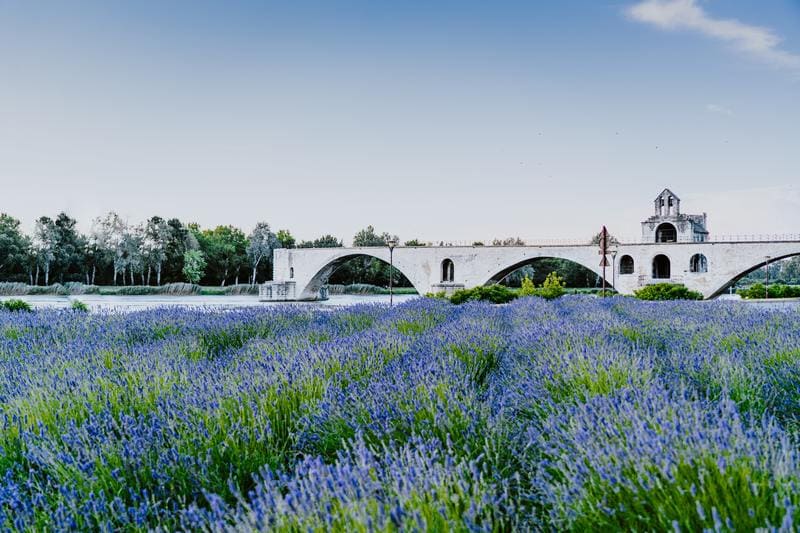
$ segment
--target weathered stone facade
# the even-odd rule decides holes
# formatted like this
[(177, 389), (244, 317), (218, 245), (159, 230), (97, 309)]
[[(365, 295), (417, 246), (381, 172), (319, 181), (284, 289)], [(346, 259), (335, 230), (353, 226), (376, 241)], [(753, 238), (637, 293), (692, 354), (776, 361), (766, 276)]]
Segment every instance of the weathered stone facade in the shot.
[[(646, 285), (660, 282), (681, 283), (707, 297), (717, 296), (739, 278), (769, 262), (800, 254), (800, 241), (722, 242), (709, 242), (705, 215), (685, 215), (680, 212), (680, 199), (666, 188), (656, 199), (654, 215), (642, 223), (643, 243), (617, 244), (605, 273), (607, 282), (623, 294), (629, 294)], [(597, 246), (589, 244), (574, 246), (455, 246), (399, 247), (394, 249), (393, 262), (395, 268), (404, 274), (420, 294), (442, 291), (451, 292), (457, 288), (468, 288), (497, 282), (513, 271), (539, 258), (559, 258), (576, 262), (599, 275), (603, 275)], [(356, 248), (277, 249), (274, 253), (274, 273), (276, 282), (270, 282), (263, 290), (264, 299), (299, 300), (316, 300), (323, 296), (328, 277), (342, 264), (355, 257), (371, 256), (389, 263), (389, 249), (384, 247)], [(663, 224), (674, 226), (674, 233), (667, 227)]]
[(680, 198), (668, 189), (664, 189), (654, 200), (654, 214), (642, 223), (642, 242), (704, 242), (708, 240), (707, 219), (706, 213), (699, 215), (684, 214), (680, 212)]

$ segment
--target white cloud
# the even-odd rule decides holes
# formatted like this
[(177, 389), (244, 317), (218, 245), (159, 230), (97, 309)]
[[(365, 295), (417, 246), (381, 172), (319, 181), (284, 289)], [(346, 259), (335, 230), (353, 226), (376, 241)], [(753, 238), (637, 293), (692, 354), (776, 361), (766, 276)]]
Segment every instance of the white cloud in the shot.
[(753, 57), (777, 67), (800, 70), (800, 55), (789, 52), (780, 47), (781, 39), (769, 28), (746, 24), (734, 19), (713, 18), (694, 0), (644, 0), (625, 9), (627, 16), (636, 21), (649, 24), (665, 30), (688, 30), (697, 32), (709, 37), (728, 43), (736, 49)]
[(706, 104), (706, 111), (713, 113), (722, 114), (732, 116), (734, 112), (730, 109), (721, 105), (715, 104)]

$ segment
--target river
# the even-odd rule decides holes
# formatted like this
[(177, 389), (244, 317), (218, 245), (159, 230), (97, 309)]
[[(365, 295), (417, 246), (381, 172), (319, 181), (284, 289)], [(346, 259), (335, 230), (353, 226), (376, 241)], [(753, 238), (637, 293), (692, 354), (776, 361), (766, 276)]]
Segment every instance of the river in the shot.
[[(202, 308), (225, 308), (259, 306), (284, 305), (284, 302), (259, 302), (257, 295), (208, 296), (174, 296), (164, 295), (142, 296), (121, 296), (85, 295), (67, 296), (45, 295), (32, 295), (30, 296), (0, 296), (0, 301), (11, 299), (21, 299), (29, 303), (36, 308), (66, 308), (70, 306), (73, 300), (78, 300), (86, 304), (91, 310), (136, 310), (170, 306), (176, 306)], [(389, 295), (332, 295), (328, 300), (315, 302), (295, 302), (304, 305), (337, 306), (344, 306), (365, 303), (389, 303)], [(393, 295), (394, 302), (399, 303), (420, 297), (416, 295)]]
[[(78, 300), (88, 305), (91, 310), (137, 310), (173, 306), (200, 308), (234, 308), (239, 307), (285, 305), (287, 302), (259, 302), (257, 295), (210, 296), (174, 296), (164, 295), (142, 296), (113, 296), (91, 295), (63, 296), (47, 295), (35, 295), (31, 296), (1, 296), (0, 301), (11, 299), (23, 299), (36, 308), (68, 308), (73, 300)], [(336, 307), (367, 303), (376, 303), (389, 304), (389, 295), (332, 295), (328, 300), (313, 302), (291, 302), (303, 305), (312, 305), (328, 307)], [(784, 300), (765, 300), (751, 301), (729, 298), (723, 299), (732, 303), (741, 302), (761, 308), (775, 308), (800, 307), (800, 299)], [(419, 297), (418, 295), (394, 295), (394, 303), (401, 303)]]

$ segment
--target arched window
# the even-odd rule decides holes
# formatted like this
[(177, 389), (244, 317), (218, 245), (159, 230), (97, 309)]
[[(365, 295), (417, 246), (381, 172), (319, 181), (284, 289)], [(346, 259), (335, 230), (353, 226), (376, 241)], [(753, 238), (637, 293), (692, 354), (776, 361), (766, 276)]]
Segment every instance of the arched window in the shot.
[(690, 272), (695, 273), (706, 273), (708, 270), (707, 261), (706, 257), (702, 254), (696, 254), (691, 257), (690, 262)]
[(652, 267), (652, 277), (655, 279), (668, 279), (671, 277), (670, 266), (670, 261), (668, 257), (662, 254), (660, 254), (654, 257)]
[(289, 272), (289, 279), (294, 278), (294, 268), (292, 267), (290, 267)]
[(449, 259), (445, 259), (441, 265), (441, 282), (454, 282), (454, 265), (453, 261)]
[(662, 223), (657, 227), (656, 232), (656, 242), (663, 243), (677, 242), (677, 232), (676, 227), (669, 223)]
[(623, 255), (620, 260), (619, 266), (620, 274), (622, 275), (633, 274), (635, 267), (633, 258), (629, 255)]

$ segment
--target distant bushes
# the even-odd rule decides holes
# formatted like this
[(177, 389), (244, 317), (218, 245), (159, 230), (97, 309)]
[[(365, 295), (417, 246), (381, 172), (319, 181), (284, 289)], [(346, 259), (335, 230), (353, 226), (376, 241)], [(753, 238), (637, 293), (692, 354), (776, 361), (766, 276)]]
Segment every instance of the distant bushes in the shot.
[(487, 301), (497, 304), (507, 303), (518, 297), (517, 291), (508, 288), (502, 285), (495, 284), (487, 286), (480, 286), (469, 289), (458, 290), (449, 298), (452, 303), (457, 304), (461, 304), (470, 301)]
[(693, 291), (681, 284), (659, 283), (658, 284), (648, 285), (634, 292), (635, 296), (639, 299), (653, 301), (676, 300), (703, 300), (703, 295), (697, 291)]
[(255, 284), (237, 284), (225, 287), (225, 294), (230, 295), (259, 295), (259, 285)]
[[(344, 294), (351, 295), (384, 295), (389, 293), (388, 288), (376, 285), (363, 283), (358, 283), (354, 284), (327, 284), (329, 294), (335, 294), (340, 295)], [(412, 287), (393, 287), (393, 294), (417, 294), (417, 291)]]
[(561, 297), (565, 292), (564, 288), (565, 284), (555, 271), (549, 273), (541, 287), (536, 288), (531, 278), (525, 277), (522, 281), (522, 285), (519, 291), (519, 296), (538, 296), (549, 300)]
[(23, 283), (15, 282), (0, 282), (0, 295), (10, 296), (23, 295), (28, 295), (29, 286)]
[(101, 287), (96, 285), (89, 285), (78, 282), (67, 282), (62, 285), (70, 295), (81, 295), (100, 294), (101, 290)]
[(178, 296), (206, 294), (218, 294), (222, 295), (239, 294), (258, 294), (258, 285), (239, 284), (226, 287), (203, 288), (199, 285), (187, 283), (171, 283), (159, 286), (134, 285), (126, 286), (104, 286), (88, 285), (77, 282), (70, 282), (63, 284), (56, 283), (48, 286), (33, 286), (17, 282), (0, 282), (0, 296), (52, 295), (64, 296), (77, 295), (174, 295)]
[(68, 282), (62, 285), (58, 283), (45, 286), (33, 286), (18, 282), (0, 282), (0, 295), (5, 296), (44, 295), (71, 295), (94, 294), (99, 294), (101, 290), (99, 286), (87, 285), (77, 282)]
[(202, 289), (199, 285), (187, 283), (172, 283), (159, 286), (131, 286), (108, 288), (103, 288), (99, 294), (116, 295), (174, 295), (178, 296), (185, 295), (197, 295), (201, 294)]
[(231, 286), (202, 287), (200, 294), (206, 296), (242, 295), (258, 295), (259, 291), (259, 285), (255, 284), (254, 285), (246, 284), (236, 284)]
[[(768, 287), (768, 297), (777, 299), (782, 298), (800, 298), (800, 286), (794, 285), (775, 284)], [(760, 283), (756, 283), (747, 288), (738, 290), (736, 293), (746, 299), (761, 299), (767, 296), (767, 290), (764, 285)]]
[[(530, 296), (538, 296), (549, 300), (561, 297), (565, 294), (564, 283), (556, 272), (551, 272), (547, 277), (541, 287), (536, 287), (532, 280), (527, 277), (522, 280), (522, 285), (520, 289), (512, 289), (500, 284), (489, 285), (459, 290), (452, 294), (448, 299), (455, 304), (460, 304), (470, 301), (486, 301), (498, 304), (507, 303), (519, 297)], [(446, 298), (443, 293), (431, 296), (442, 298)]]

